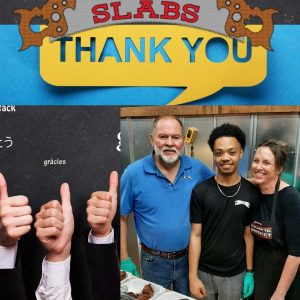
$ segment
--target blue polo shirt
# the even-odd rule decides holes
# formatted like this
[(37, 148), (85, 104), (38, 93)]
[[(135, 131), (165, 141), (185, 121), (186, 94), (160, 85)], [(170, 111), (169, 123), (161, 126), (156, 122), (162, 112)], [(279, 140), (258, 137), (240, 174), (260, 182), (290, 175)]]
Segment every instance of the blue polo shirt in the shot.
[(136, 231), (141, 242), (152, 249), (169, 252), (176, 251), (186, 248), (188, 245), (191, 227), (189, 219), (189, 208), (191, 192), (195, 185), (214, 175), (212, 171), (201, 162), (192, 158), (186, 156), (182, 156), (180, 162), (180, 166), (174, 183), (172, 183), (160, 172), (155, 163), (153, 156), (150, 155), (133, 163), (126, 168), (121, 178), (121, 215), (128, 215), (133, 211)]

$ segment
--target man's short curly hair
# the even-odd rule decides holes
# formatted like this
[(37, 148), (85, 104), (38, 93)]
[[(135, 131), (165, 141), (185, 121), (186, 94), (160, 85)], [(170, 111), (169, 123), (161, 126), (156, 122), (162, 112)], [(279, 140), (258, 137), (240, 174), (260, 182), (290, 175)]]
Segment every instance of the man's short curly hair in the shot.
[(211, 133), (208, 140), (208, 143), (212, 151), (214, 150), (214, 146), (215, 140), (221, 137), (233, 137), (237, 139), (237, 140), (240, 144), (242, 149), (244, 150), (246, 145), (246, 138), (245, 134), (241, 129), (241, 128), (236, 125), (234, 125), (229, 123), (225, 123), (220, 126), (215, 128)]

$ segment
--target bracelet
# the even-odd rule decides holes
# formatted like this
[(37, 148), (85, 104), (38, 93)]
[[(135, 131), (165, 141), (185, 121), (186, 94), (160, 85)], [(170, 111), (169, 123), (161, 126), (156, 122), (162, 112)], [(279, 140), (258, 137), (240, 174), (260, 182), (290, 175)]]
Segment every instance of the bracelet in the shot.
[(246, 269), (246, 273), (247, 272), (253, 273), (254, 271), (254, 269)]

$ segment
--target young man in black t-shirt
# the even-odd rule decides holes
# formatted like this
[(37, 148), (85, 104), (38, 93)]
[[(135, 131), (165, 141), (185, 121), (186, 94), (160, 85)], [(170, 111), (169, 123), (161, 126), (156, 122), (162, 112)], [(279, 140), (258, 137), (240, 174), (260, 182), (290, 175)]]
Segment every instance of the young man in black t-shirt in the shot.
[(224, 124), (213, 130), (209, 138), (208, 143), (213, 153), (215, 163), (218, 170), (217, 175), (201, 183), (194, 188), (191, 196), (190, 215), (192, 226), (189, 248), (189, 276), (191, 293), (198, 298), (209, 300), (239, 300), (243, 297), (246, 298), (253, 293), (254, 286), (253, 271), (253, 238), (250, 231), (250, 217), (257, 198), (257, 192), (253, 185), (239, 175), (238, 166), (243, 154), (246, 139), (243, 131), (237, 126), (229, 124)]

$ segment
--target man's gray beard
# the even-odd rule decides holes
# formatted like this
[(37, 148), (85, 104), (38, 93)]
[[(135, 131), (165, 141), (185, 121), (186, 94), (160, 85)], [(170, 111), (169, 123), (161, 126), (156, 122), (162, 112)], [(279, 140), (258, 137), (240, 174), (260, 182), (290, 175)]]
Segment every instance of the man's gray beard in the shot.
[(180, 158), (180, 155), (178, 155), (175, 157), (166, 157), (160, 154), (159, 156), (158, 156), (162, 164), (172, 166), (172, 165), (176, 165)]
[(154, 147), (154, 151), (155, 153), (158, 157), (161, 163), (168, 166), (172, 166), (177, 164), (180, 159), (181, 155), (181, 153), (177, 152), (175, 157), (168, 157), (164, 155), (163, 154), (163, 150), (159, 150), (155, 145)]

